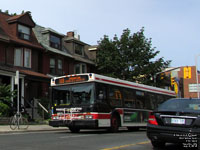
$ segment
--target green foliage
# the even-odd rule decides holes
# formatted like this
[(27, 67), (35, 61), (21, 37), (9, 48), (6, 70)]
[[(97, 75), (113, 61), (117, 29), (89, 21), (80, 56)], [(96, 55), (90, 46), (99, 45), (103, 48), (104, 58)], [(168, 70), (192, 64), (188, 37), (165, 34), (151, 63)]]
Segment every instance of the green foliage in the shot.
[(9, 10), (5, 10), (5, 12), (3, 13), (9, 14)]
[(16, 97), (16, 91), (11, 91), (11, 87), (12, 86), (8, 85), (2, 84), (4, 85), (0, 85), (0, 100), (2, 100), (9, 103), (11, 102), (11, 98), (12, 98)]
[(26, 13), (25, 12), (24, 9), (21, 13), (22, 14)]
[(9, 110), (10, 110), (9, 106), (2, 102), (0, 102), (0, 117), (3, 116), (9, 116)]
[[(16, 16), (18, 14), (16, 13), (9, 13), (9, 10), (5, 10), (4, 13), (12, 16)], [(0, 11), (1, 12), (3, 12), (1, 8)]]
[(2, 84), (4, 85), (0, 85), (0, 116), (8, 116), (11, 110), (11, 102), (12, 104), (11, 99), (12, 98), (16, 97), (16, 91), (11, 91), (11, 87), (12, 86), (8, 85)]
[(150, 85), (154, 85), (162, 82), (159, 81), (162, 79), (157, 79), (155, 83), (153, 79), (160, 71), (161, 73), (163, 69), (168, 67), (171, 61), (166, 61), (162, 58), (154, 59), (160, 52), (155, 50), (155, 47), (152, 48), (152, 43), (151, 38), (147, 39), (144, 34), (144, 28), (136, 33), (132, 34), (129, 29), (124, 30), (120, 38), (115, 35), (112, 41), (108, 36), (104, 36), (104, 38), (99, 41), (99, 45), (98, 47), (96, 63), (97, 63), (97, 73), (109, 76), (118, 78)]

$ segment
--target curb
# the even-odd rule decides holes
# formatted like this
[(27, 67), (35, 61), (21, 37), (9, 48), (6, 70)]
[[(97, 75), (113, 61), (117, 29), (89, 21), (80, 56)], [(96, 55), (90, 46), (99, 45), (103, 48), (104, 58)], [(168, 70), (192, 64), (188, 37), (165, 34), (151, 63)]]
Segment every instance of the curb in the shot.
[[(48, 131), (67, 131), (68, 129), (67, 127), (53, 128), (47, 126), (47, 127), (42, 126), (40, 127), (41, 126), (31, 125), (33, 126), (29, 126), (28, 129), (20, 129), (12, 130), (8, 127), (10, 126), (5, 126), (3, 127), (5, 128), (0, 130), (0, 134), (10, 133), (14, 133), (27, 132), (40, 132), (45, 131), (43, 132)], [(1, 125), (0, 127), (1, 129)]]

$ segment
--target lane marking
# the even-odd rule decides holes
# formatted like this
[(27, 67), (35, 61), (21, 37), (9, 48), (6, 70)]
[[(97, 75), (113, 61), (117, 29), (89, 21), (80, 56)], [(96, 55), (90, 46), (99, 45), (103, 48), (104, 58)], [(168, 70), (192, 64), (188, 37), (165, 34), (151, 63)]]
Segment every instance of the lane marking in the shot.
[(145, 141), (143, 142), (136, 143), (134, 144), (130, 144), (118, 146), (116, 147), (108, 148), (100, 149), (103, 150), (116, 150), (122, 148), (124, 148), (132, 146), (141, 145), (148, 144), (151, 142), (149, 141)]
[(67, 138), (77, 138), (82, 137), (93, 136), (95, 135), (73, 135), (71, 136), (67, 135), (69, 136), (64, 136), (60, 137), (58, 137), (62, 139)]

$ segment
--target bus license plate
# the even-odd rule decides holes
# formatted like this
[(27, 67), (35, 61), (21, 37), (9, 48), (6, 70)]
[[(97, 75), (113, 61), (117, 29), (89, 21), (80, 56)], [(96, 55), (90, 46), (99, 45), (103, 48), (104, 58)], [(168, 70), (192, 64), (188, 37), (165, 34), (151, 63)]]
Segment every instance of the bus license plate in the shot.
[(171, 118), (171, 123), (174, 124), (185, 124), (185, 119), (175, 118)]

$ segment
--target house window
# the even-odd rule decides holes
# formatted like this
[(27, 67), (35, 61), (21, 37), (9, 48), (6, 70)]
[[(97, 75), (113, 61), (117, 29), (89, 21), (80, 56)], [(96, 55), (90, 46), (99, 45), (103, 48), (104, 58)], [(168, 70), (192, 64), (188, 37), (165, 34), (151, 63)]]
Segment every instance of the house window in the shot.
[(61, 59), (58, 59), (58, 73), (59, 75), (63, 75), (63, 71), (62, 73), (63, 69), (63, 64)]
[(18, 35), (20, 39), (29, 40), (30, 40), (30, 32), (31, 34), (30, 30), (32, 30), (30, 28), (19, 24), (18, 27)]
[(14, 58), (14, 65), (17, 66), (29, 68), (31, 68), (31, 50), (26, 48), (17, 48), (15, 49)]
[(50, 46), (57, 49), (61, 49), (61, 39), (59, 37), (52, 35), (50, 35)]
[(24, 67), (31, 68), (31, 50), (29, 49), (24, 49)]
[(17, 66), (23, 66), (23, 49), (15, 49), (14, 60), (14, 65)]
[(87, 69), (86, 64), (84, 64), (80, 63), (82, 64), (76, 64), (75, 67), (74, 71), (75, 69), (75, 74), (84, 73), (88, 72), (87, 71)]
[(77, 54), (83, 56), (84, 56), (84, 46), (79, 44), (75, 43), (75, 54)]
[(55, 60), (56, 59), (52, 58), (50, 60), (50, 72), (51, 74), (55, 74)]
[(76, 65), (75, 66), (75, 74), (77, 74), (81, 73), (80, 70), (80, 65), (78, 64)]

